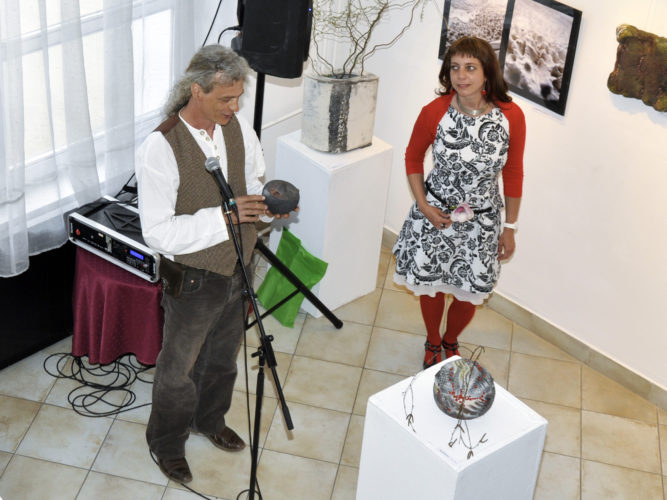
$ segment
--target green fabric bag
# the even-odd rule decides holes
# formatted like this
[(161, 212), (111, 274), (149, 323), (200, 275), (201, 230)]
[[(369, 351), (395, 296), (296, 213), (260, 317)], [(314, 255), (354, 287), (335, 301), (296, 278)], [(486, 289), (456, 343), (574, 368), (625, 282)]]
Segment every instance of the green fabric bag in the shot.
[[(320, 259), (307, 252), (303, 247), (300, 240), (287, 230), (283, 228), (281, 238), (276, 253), (276, 257), (303, 282), (306, 287), (310, 289), (321, 280), (325, 274), (328, 264)], [(267, 310), (271, 308), (297, 289), (279, 270), (272, 266), (267, 273), (263, 282), (257, 290), (257, 298)], [(271, 314), (284, 326), (293, 327), (295, 319), (304, 297), (303, 293), (298, 293)]]

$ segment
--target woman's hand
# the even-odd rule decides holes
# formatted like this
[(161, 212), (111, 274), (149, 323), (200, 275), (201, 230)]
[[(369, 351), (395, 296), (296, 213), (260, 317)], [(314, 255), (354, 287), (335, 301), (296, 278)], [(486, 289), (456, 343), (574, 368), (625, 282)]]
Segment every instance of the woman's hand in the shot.
[(444, 229), (450, 226), (452, 222), (449, 214), (432, 205), (427, 202), (423, 174), (408, 174), (408, 181), (412, 192), (418, 207), (436, 229)]
[(427, 203), (422, 204), (418, 207), (436, 229), (444, 229), (450, 226), (452, 223), (450, 216), (450, 214), (444, 212), (438, 208), (434, 206)]
[[(503, 227), (503, 231), (499, 239), (498, 246), (498, 260), (505, 260), (511, 257), (515, 250), (515, 230), (507, 227)], [(521, 198), (505, 196), (505, 219), (507, 222), (516, 223), (518, 217)]]
[(498, 260), (506, 260), (511, 257), (515, 250), (515, 239), (514, 230), (509, 228), (505, 228), (501, 234), (499, 238), (498, 247)]

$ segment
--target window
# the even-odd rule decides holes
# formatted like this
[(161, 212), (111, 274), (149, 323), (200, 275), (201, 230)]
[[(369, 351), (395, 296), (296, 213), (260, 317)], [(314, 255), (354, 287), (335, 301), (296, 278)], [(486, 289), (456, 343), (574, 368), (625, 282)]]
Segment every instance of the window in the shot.
[(191, 0), (1, 0), (0, 5), (0, 277), (21, 273), (28, 266), (28, 255), (58, 247), (67, 239), (63, 213), (106, 194), (115, 194), (133, 172), (135, 146), (159, 123), (162, 106), (170, 89), (175, 67), (181, 70), (184, 56), (190, 57), (194, 44)]
[[(46, 24), (48, 28), (48, 63), (49, 79), (45, 78), (45, 62), (40, 46), (40, 39), (45, 35), (40, 32), (39, 0), (21, 0), (20, 7), (23, 48), (23, 80), (25, 128), (25, 149), (26, 163), (30, 164), (54, 150), (59, 151), (66, 145), (64, 79), (58, 77), (62, 72), (62, 58), (63, 28), (61, 23), (60, 0), (46, 0)], [(173, 12), (169, 2), (135, 2), (131, 26), (134, 63), (134, 101), (135, 117), (138, 122), (157, 116), (170, 88), (172, 70), (171, 59)], [(94, 136), (99, 139), (105, 130), (105, 119), (104, 56), (104, 14), (101, 0), (80, 0), (81, 28), (90, 124)], [(42, 85), (46, 79), (51, 83), (48, 90)], [(51, 120), (53, 128), (53, 138), (48, 125)]]

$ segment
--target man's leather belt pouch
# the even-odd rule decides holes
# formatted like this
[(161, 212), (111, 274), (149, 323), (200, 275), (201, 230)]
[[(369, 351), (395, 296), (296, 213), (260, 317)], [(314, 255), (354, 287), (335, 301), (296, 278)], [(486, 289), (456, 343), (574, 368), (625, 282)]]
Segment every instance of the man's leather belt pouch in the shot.
[(185, 274), (187, 266), (173, 261), (165, 257), (161, 257), (159, 269), (163, 288), (163, 292), (173, 297), (178, 298), (182, 292)]

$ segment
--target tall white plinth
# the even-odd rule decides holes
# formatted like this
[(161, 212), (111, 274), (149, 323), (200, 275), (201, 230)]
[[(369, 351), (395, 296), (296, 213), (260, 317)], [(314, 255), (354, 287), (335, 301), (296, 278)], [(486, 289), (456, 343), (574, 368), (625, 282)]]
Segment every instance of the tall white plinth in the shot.
[[(448, 416), (437, 407), (433, 397), (434, 374), (445, 364), (459, 358), (454, 357), (422, 372), (412, 382), (412, 390), (407, 390), (412, 379), (407, 379), (370, 397), (367, 404), (356, 500), (419, 500), (423, 499), (454, 500), (531, 500), (533, 496), (546, 434), (547, 421), (497, 384), (495, 400), (488, 412), (480, 417), (467, 421), (466, 438), (471, 438), (473, 446), (484, 436), (486, 441), (475, 447), (471, 458), (467, 458), (469, 450), (458, 441), (450, 448), (449, 443), (458, 420)], [(407, 425), (405, 408), (412, 408), (414, 430)]]
[[(375, 290), (392, 157), (392, 146), (374, 137), (371, 146), (339, 154), (318, 152), (300, 142), (300, 130), (278, 138), (274, 178), (292, 182), (300, 191), (300, 211), (290, 216), (286, 223), (289, 230), (299, 238), (307, 251), (328, 263), (326, 275), (311, 291), (331, 310)], [(269, 245), (272, 251), (276, 251), (282, 232), (280, 228), (271, 232)], [(317, 318), (322, 314), (305, 299), (301, 308)]]

